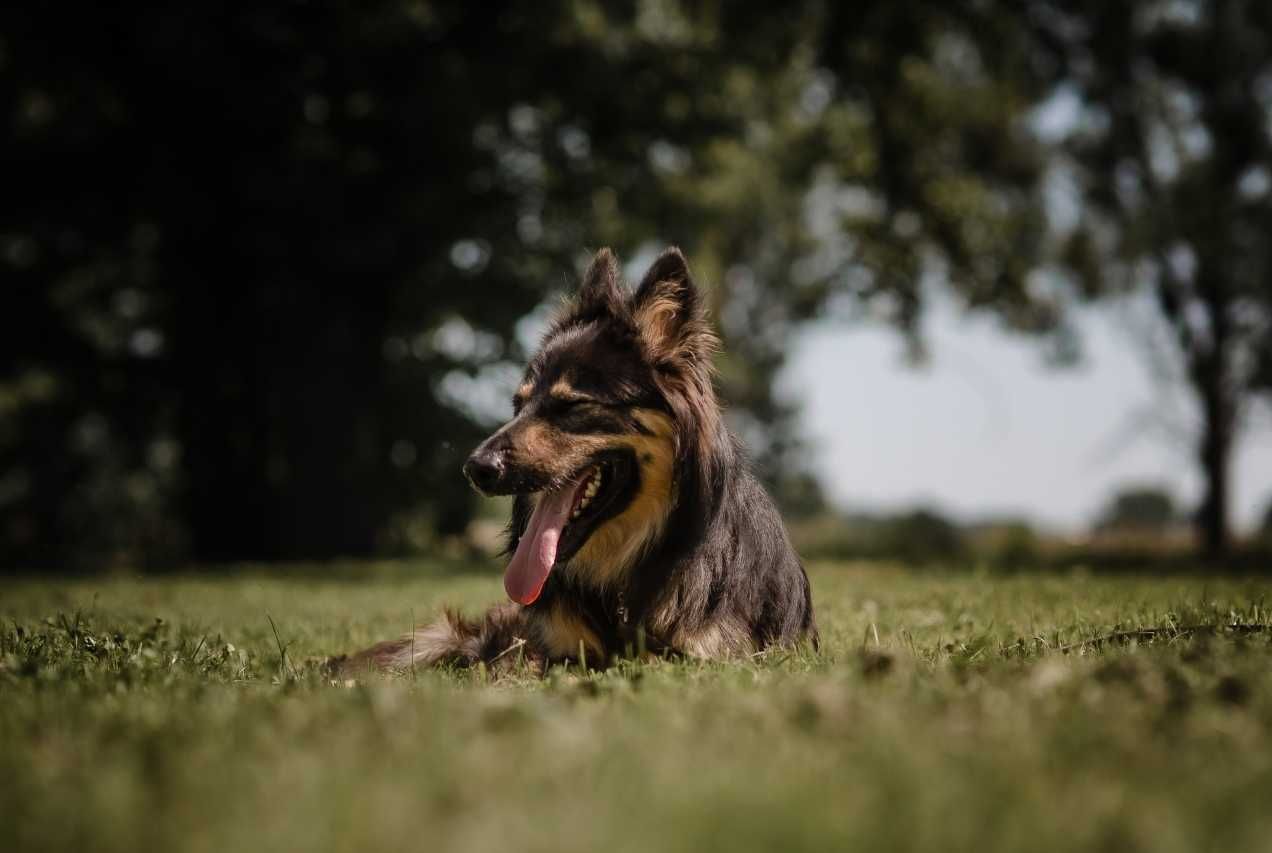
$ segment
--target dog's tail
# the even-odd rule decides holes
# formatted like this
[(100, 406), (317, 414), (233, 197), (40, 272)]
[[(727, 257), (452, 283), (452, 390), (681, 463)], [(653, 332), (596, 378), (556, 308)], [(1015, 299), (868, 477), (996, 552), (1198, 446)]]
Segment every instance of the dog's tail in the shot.
[(466, 620), (453, 611), (446, 610), (438, 620), (398, 639), (382, 642), (360, 652), (329, 659), (326, 664), (329, 673), (344, 677), (368, 670), (403, 670), (415, 667), (447, 666), (468, 667), (481, 663), (502, 668), (528, 662), (533, 666), (539, 663), (528, 642), (528, 625), (521, 607), (512, 604), (493, 607), (480, 620)]

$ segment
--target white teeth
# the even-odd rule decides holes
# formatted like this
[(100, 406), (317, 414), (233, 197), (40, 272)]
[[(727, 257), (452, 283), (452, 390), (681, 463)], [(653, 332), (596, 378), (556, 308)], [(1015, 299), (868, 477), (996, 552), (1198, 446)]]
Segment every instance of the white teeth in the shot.
[(582, 510), (588, 506), (599, 490), (601, 483), (601, 473), (599, 468), (594, 468), (583, 495), (578, 505), (571, 514), (571, 518), (576, 518), (580, 515)]

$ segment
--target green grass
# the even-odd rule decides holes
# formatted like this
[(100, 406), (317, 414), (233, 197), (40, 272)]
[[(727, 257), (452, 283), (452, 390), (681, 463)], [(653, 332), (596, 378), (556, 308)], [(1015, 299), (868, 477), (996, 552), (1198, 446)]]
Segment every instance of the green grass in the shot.
[(823, 645), (821, 652), (779, 653), (741, 663), (656, 662), (589, 674), (559, 670), (542, 680), (485, 681), (481, 674), (420, 672), (347, 686), (324, 680), (315, 661), (402, 632), (448, 602), (474, 610), (501, 597), (497, 576), (413, 565), (311, 567), (282, 576), (245, 570), (231, 577), (0, 582), (0, 850), (544, 850), (1067, 850), (1272, 850), (1272, 632), (1272, 581), (1182, 578), (920, 574), (860, 565), (817, 565), (812, 572)]

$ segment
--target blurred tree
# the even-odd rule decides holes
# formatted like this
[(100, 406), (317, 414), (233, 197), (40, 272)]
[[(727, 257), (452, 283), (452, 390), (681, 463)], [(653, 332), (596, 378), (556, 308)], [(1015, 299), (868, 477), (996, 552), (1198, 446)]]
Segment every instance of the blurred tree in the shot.
[(832, 271), (823, 286), (856, 296), (874, 316), (894, 321), (918, 342), (917, 331), (927, 284), (936, 280), (952, 286), (970, 309), (993, 309), (1014, 329), (1035, 332), (1061, 332), (1062, 315), (1031, 278), (1039, 262), (1047, 219), (1036, 191), (1046, 163), (1026, 120), (1039, 89), (1025, 41), (1008, 13), (990, 3), (907, 2), (829, 5), (818, 43), (818, 62), (830, 75), (825, 82), (835, 93), (808, 153), (814, 162), (829, 165), (816, 174), (830, 212), (841, 228), (840, 238), (824, 243), (806, 266)]
[(909, 563), (928, 563), (933, 562), (954, 564), (966, 554), (966, 544), (962, 532), (957, 525), (935, 509), (917, 508), (887, 519), (880, 526), (874, 546), (880, 554), (889, 559), (896, 559)]
[[(735, 425), (758, 454), (761, 472), (786, 507), (820, 505), (806, 501), (805, 449), (799, 438), (795, 405), (781, 389), (782, 371), (797, 324), (829, 314), (842, 321), (887, 321), (905, 332), (912, 357), (922, 357), (921, 311), (933, 281), (952, 284), (970, 308), (996, 311), (1012, 329), (1049, 334), (1052, 341), (1067, 341), (1060, 305), (1031, 285), (1047, 227), (1037, 187), (1046, 163), (1024, 120), (1042, 87), (1028, 66), (1027, 38), (996, 5), (899, 0), (891, 3), (783, 3), (781, 13), (797, 32), (787, 59), (764, 58), (729, 71), (717, 91), (738, 112), (744, 133), (688, 145), (681, 136), (668, 139), (687, 154), (677, 174), (662, 176), (671, 194), (684, 199), (685, 220), (654, 217), (677, 234), (692, 234), (695, 263), (716, 286), (717, 314), (727, 343), (721, 377)], [(771, 43), (767, 34), (739, 27), (730, 32), (735, 44)], [(828, 365), (828, 383), (841, 367)]]
[(1195, 454), (1207, 481), (1197, 519), (1202, 543), (1212, 555), (1228, 548), (1229, 485), (1232, 448), (1253, 395), (1272, 388), (1272, 198), (1272, 6), (1261, 0), (1196, 0), (1132, 3), (1042, 1), (1030, 4), (1025, 20), (1056, 84), (1049, 108), (1057, 120), (1060, 157), (1053, 171), (1069, 205), (1065, 261), (1082, 288), (1094, 292), (1147, 291), (1158, 308), (1202, 416)]
[(1047, 333), (1055, 357), (1071, 360), (1078, 350), (1063, 309), (1075, 299), (1147, 291), (1164, 319), (1202, 416), (1196, 453), (1208, 487), (1197, 517), (1202, 544), (1214, 555), (1228, 547), (1229, 468), (1233, 444), (1252, 397), (1272, 389), (1272, 254), (1264, 237), (1272, 223), (1272, 7), (1257, 0), (1193, 0), (1111, 4), (1092, 0), (1037, 0), (1011, 12), (996, 3), (830, 4), (818, 40), (817, 62), (832, 93), (813, 144), (791, 155), (794, 162), (829, 163), (827, 206), (839, 215), (839, 239), (825, 234), (808, 266), (829, 272), (791, 302), (817, 306), (841, 293), (857, 297), (850, 304), (897, 323), (917, 346), (926, 281), (943, 281), (964, 297), (967, 307), (995, 311), (1014, 329)]
[(1154, 486), (1124, 488), (1117, 492), (1102, 513), (1096, 525), (1097, 530), (1112, 531), (1133, 531), (1162, 533), (1172, 526), (1179, 518), (1174, 499), (1168, 490)]
[[(533, 310), (573, 278), (583, 250), (609, 243), (635, 263), (664, 241), (682, 244), (711, 293), (726, 344), (721, 380), (732, 420), (754, 450), (761, 473), (787, 506), (815, 513), (822, 504), (780, 376), (794, 327), (817, 316), (890, 321), (921, 357), (921, 310), (934, 282), (948, 283), (970, 309), (996, 312), (1011, 329), (1046, 334), (1057, 358), (1073, 356), (1066, 300), (1149, 286), (1174, 330), (1208, 423), (1200, 454), (1212, 483), (1201, 517), (1215, 548), (1225, 541), (1227, 456), (1247, 391), (1272, 384), (1265, 246), (1256, 239), (1268, 223), (1266, 12), (1251, 0), (1125, 4), (1039, 0), (1007, 12), (1001, 3), (687, 4), (669, 0), (468, 3), (403, 0), (309, 6), (278, 1), (231, 10), (200, 2), (177, 9), (83, 9), (71, 27), (56, 7), (0, 8), (0, 131), (7, 204), (0, 210), (0, 264), (11, 309), (0, 318), (0, 553), (29, 561), (312, 557), (396, 547), (422, 526), (450, 533), (466, 525), (473, 503), (455, 473), (468, 446), (504, 413)], [(1067, 131), (1040, 139), (1038, 115), (1063, 113), (1073, 111)], [(1055, 216), (1057, 188), (1068, 186), (1069, 216)], [(1057, 217), (1064, 251), (1053, 253)]]
[(468, 448), (501, 412), (519, 368), (518, 322), (549, 293), (570, 283), (580, 251), (606, 242), (629, 252), (654, 240), (681, 240), (694, 252), (695, 214), (705, 206), (685, 172), (737, 140), (764, 99), (739, 97), (780, 77), (805, 19), (781, 9), (681, 10), (677, 3), (577, 3), (393, 2), (79, 9), (71, 21), (59, 7), (23, 3), (0, 9), (0, 110), (6, 204), (0, 210), (0, 260), (7, 300), (0, 322), (0, 548), (7, 566), (36, 563), (257, 559), (362, 554), (391, 542), (396, 518), (424, 509), (442, 533), (464, 527), (472, 501), (456, 472)]

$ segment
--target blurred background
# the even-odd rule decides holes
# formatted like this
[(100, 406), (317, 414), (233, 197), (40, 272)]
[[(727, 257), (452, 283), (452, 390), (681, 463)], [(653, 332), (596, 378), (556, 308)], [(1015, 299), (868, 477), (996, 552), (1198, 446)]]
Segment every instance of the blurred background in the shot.
[(1272, 527), (1272, 5), (1263, 0), (868, 2), (277, 2), (4, 6), (0, 21), (0, 572), (133, 568), (490, 550), (502, 508), (477, 502), (458, 472), (467, 451), (505, 416), (524, 358), (593, 249), (614, 246), (634, 276), (667, 243), (685, 248), (726, 342), (720, 381), (733, 427), (745, 438), (807, 554), (1026, 567), (1138, 558), (1230, 560), (1263, 567)]

